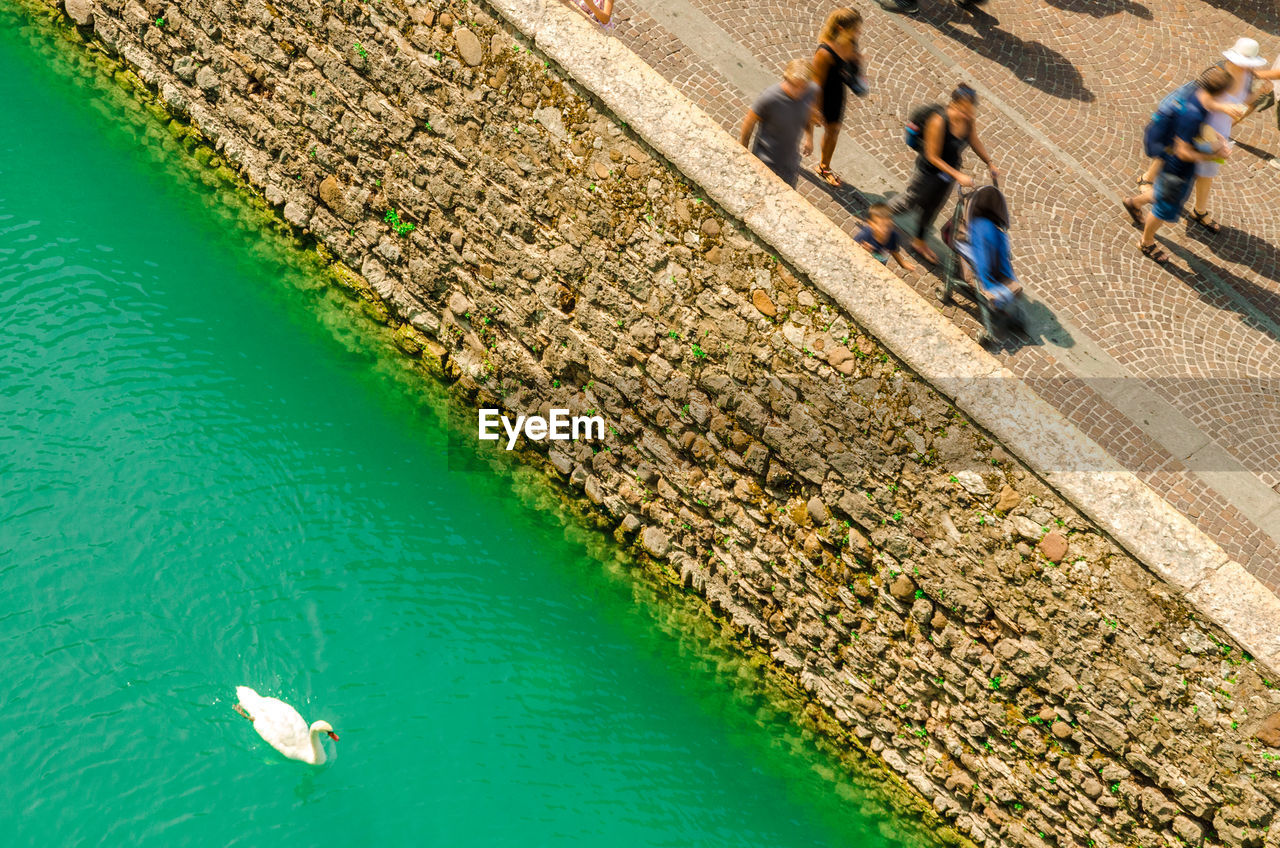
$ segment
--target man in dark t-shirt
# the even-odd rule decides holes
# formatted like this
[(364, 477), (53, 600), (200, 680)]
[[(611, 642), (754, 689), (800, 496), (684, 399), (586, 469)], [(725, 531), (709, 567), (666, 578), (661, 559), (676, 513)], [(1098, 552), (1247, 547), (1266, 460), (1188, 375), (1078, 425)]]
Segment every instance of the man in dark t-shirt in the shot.
[(794, 187), (798, 179), (802, 154), (806, 155), (812, 151), (811, 138), (805, 141), (805, 151), (800, 149), (801, 139), (812, 125), (815, 113), (813, 108), (819, 89), (811, 80), (808, 62), (798, 58), (785, 67), (783, 81), (768, 88), (759, 96), (748, 112), (742, 125), (740, 141), (744, 148), (750, 142), (753, 131), (757, 134), (751, 151), (790, 186)]
[[(1216, 66), (1204, 72), (1197, 81), (1196, 90), (1180, 102), (1174, 120), (1173, 137), (1162, 153), (1163, 167), (1153, 186), (1137, 196), (1123, 200), (1123, 205), (1135, 224), (1144, 227), (1140, 247), (1142, 253), (1161, 265), (1168, 261), (1168, 256), (1155, 241), (1155, 235), (1164, 223), (1177, 223), (1194, 183), (1196, 162), (1224, 158), (1231, 152), (1227, 144), (1220, 138), (1208, 145), (1197, 145), (1197, 139), (1208, 116), (1207, 103), (1234, 83), (1230, 73), (1221, 67)], [(1142, 209), (1148, 204), (1154, 204), (1143, 219)]]

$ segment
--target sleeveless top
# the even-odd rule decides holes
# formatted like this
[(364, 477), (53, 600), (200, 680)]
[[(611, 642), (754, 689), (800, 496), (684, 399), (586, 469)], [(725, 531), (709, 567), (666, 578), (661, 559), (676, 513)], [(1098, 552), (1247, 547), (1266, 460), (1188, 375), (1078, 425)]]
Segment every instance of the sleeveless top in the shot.
[(852, 63), (840, 56), (832, 47), (825, 43), (820, 43), (817, 49), (827, 51), (831, 56), (833, 61), (824, 90), (831, 85), (855, 87)]
[[(940, 157), (943, 161), (955, 169), (959, 169), (962, 161), (962, 154), (968, 143), (968, 133), (963, 137), (952, 134), (950, 120), (944, 108), (940, 113), (944, 123), (944, 135)], [(944, 173), (930, 162), (922, 150), (918, 157), (919, 167), (927, 173), (938, 174)]]

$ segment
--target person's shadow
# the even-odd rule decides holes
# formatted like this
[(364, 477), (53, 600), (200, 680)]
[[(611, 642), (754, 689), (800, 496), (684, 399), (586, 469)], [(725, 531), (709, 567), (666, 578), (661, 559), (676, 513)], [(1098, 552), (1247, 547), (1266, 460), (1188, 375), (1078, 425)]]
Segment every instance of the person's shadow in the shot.
[(811, 170), (805, 168), (800, 171), (801, 178), (826, 194), (840, 206), (843, 211), (852, 216), (860, 219), (865, 218), (866, 212), (873, 203), (881, 202), (885, 199), (875, 194), (866, 194), (846, 180), (842, 186), (838, 187), (832, 186)]
[[(1213, 234), (1201, 227), (1192, 224), (1187, 231), (1190, 236), (1207, 247), (1220, 258), (1232, 263), (1249, 267), (1257, 274), (1274, 282), (1280, 283), (1280, 249), (1270, 242), (1244, 230), (1219, 222), (1221, 228), (1218, 234)], [(1267, 316), (1280, 322), (1280, 293), (1270, 302)]]
[[(1280, 332), (1275, 324), (1280, 317), (1280, 293), (1272, 292), (1198, 256), (1186, 248), (1170, 240), (1161, 240), (1166, 251), (1181, 258), (1187, 267), (1170, 262), (1162, 267), (1177, 278), (1207, 304), (1215, 308), (1236, 311), (1248, 325), (1280, 342)], [(1224, 286), (1242, 297), (1268, 320), (1261, 320), (1249, 310), (1242, 308), (1222, 291)]]
[(1274, 2), (1270, 3), (1259, 0), (1204, 0), (1207, 4), (1223, 10), (1243, 21), (1248, 29), (1262, 30), (1272, 36), (1280, 36), (1280, 10)]
[[(1023, 322), (1020, 328), (1004, 326), (1000, 320), (995, 321), (997, 333), (982, 345), (993, 354), (1014, 353), (1023, 348), (1049, 345), (1070, 350), (1075, 344), (1074, 337), (1057, 319), (1051, 308), (1042, 300), (1036, 298), (1026, 279), (1020, 277), (1023, 287), (1022, 300)], [(949, 300), (945, 300), (944, 290), (948, 277), (961, 280), (971, 287), (974, 281), (973, 273), (954, 251), (943, 243), (940, 233), (931, 233), (927, 241), (940, 260), (935, 266), (920, 262), (924, 273), (932, 276), (938, 281), (931, 301), (944, 315), (960, 313), (967, 316), (975, 327), (961, 327), (967, 331), (976, 333), (985, 329), (980, 308), (972, 293), (967, 293), (960, 287), (955, 288)], [(954, 227), (956, 219), (956, 211), (954, 207), (946, 217)], [(1016, 268), (1016, 251), (1012, 258)], [(1011, 241), (1017, 237), (1011, 233)]]
[(1114, 14), (1126, 13), (1145, 20), (1152, 20), (1153, 16), (1150, 10), (1145, 6), (1132, 0), (1047, 0), (1048, 4), (1062, 9), (1066, 11), (1087, 14), (1097, 18), (1107, 17)]
[(1275, 158), (1270, 152), (1238, 140), (1233, 140), (1233, 145), (1243, 150), (1264, 161), (1268, 161)]
[[(1024, 324), (1019, 328), (1001, 327), (998, 321), (996, 335), (982, 345), (993, 354), (1012, 354), (1026, 347), (1038, 347), (1049, 345), (1065, 349), (1075, 347), (1074, 337), (1059, 321), (1046, 303), (1035, 298), (1034, 293), (1024, 287), (1022, 297)], [(961, 290), (955, 290), (949, 303), (941, 303), (941, 295), (949, 270), (948, 263), (959, 260), (941, 252), (937, 245), (931, 245), (939, 254), (940, 262), (935, 266), (923, 265), (939, 281), (935, 296), (930, 302), (946, 314), (949, 308), (967, 316), (973, 324), (972, 328), (962, 326), (967, 332), (983, 331), (981, 308), (972, 296)]]
[(1006, 67), (1022, 81), (1050, 95), (1064, 99), (1094, 102), (1095, 96), (1086, 86), (1078, 69), (1062, 54), (1037, 41), (1023, 39), (1015, 34), (1000, 29), (996, 18), (979, 8), (970, 8), (968, 19), (976, 32), (972, 32), (956, 24), (965, 22), (965, 17), (955, 18), (951, 9), (941, 9), (924, 18), (937, 27), (940, 31), (970, 51)]

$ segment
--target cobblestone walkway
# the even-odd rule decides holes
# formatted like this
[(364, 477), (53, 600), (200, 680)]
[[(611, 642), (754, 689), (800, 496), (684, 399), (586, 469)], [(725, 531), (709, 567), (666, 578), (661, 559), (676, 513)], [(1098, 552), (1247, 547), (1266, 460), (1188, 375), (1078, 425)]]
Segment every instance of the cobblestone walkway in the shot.
[[(981, 95), (981, 135), (1001, 169), (1014, 218), (1015, 267), (1036, 302), (1031, 337), (1006, 344), (996, 353), (1006, 365), (1208, 533), (1274, 591), (1280, 591), (1280, 201), (1280, 138), (1274, 110), (1251, 117), (1236, 130), (1237, 149), (1215, 185), (1210, 207), (1224, 226), (1217, 238), (1177, 225), (1161, 232), (1173, 262), (1161, 269), (1137, 253), (1137, 235), (1119, 205), (1143, 167), (1139, 136), (1157, 99), (1216, 60), (1241, 35), (1258, 38), (1268, 59), (1280, 52), (1280, 15), (1271, 0), (992, 0), (980, 11), (968, 12), (945, 0), (922, 0), (918, 18), (891, 15), (869, 0), (853, 0), (866, 19), (862, 41), (873, 93), (849, 107), (835, 165), (855, 187), (833, 191), (807, 173), (800, 192), (851, 233), (868, 203), (904, 186), (914, 159), (901, 140), (903, 118), (914, 104), (941, 101), (960, 79), (975, 83)], [(830, 5), (786, 4), (771, 0), (622, 0), (617, 36), (735, 135), (755, 93), (792, 57), (811, 57), (817, 32)], [(976, 315), (962, 300), (942, 311), (976, 336)], [(926, 270), (906, 277), (932, 303), (938, 278)], [(971, 152), (965, 161), (971, 173), (983, 173)]]

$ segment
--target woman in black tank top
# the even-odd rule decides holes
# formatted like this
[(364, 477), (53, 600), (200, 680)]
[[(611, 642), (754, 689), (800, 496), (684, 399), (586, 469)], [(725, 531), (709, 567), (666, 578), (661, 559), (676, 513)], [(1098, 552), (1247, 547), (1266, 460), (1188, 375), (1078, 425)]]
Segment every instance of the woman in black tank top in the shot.
[[(866, 91), (861, 82), (861, 58), (857, 46), (862, 20), (860, 13), (852, 9), (836, 9), (827, 17), (819, 37), (819, 44), (812, 62), (813, 79), (820, 87), (819, 107), (824, 131), (818, 175), (835, 188), (841, 186), (843, 181), (831, 169), (831, 162), (842, 121), (847, 86), (857, 92)], [(808, 138), (812, 138), (810, 128)]]
[(993, 178), (998, 178), (999, 172), (978, 136), (976, 123), (977, 93), (970, 87), (961, 83), (953, 92), (949, 103), (944, 107), (935, 107), (925, 122), (921, 151), (916, 161), (915, 172), (905, 191), (895, 197), (888, 207), (895, 216), (910, 211), (919, 213), (912, 232), (911, 248), (925, 261), (932, 264), (939, 259), (925, 242), (925, 236), (956, 183), (968, 187), (973, 185), (973, 179), (960, 170), (964, 148), (970, 147), (988, 167)]

